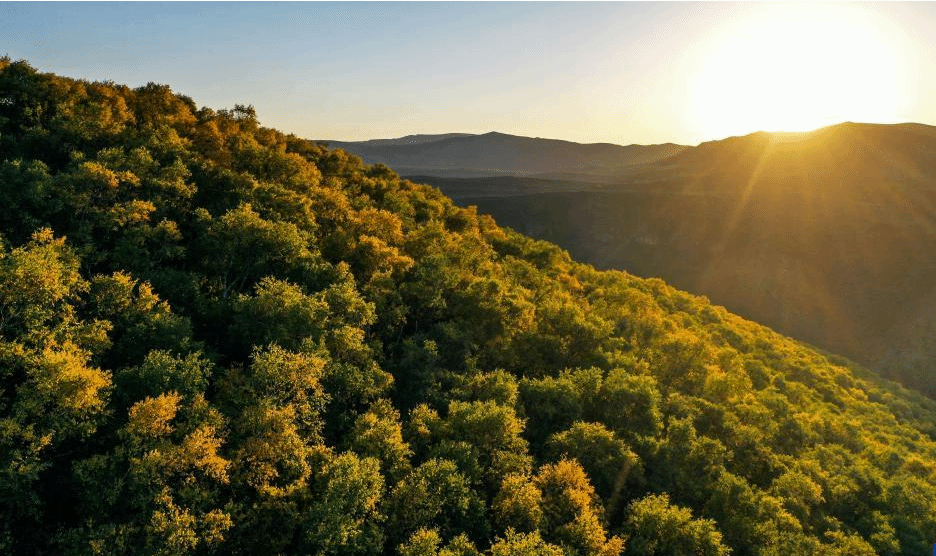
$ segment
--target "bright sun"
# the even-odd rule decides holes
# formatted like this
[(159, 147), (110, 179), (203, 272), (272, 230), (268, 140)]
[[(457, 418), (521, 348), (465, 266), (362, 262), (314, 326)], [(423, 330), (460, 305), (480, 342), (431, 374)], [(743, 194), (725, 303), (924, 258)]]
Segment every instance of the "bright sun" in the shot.
[(797, 5), (780, 3), (756, 14), (741, 17), (726, 30), (721, 31), (690, 85), (698, 131), (709, 140), (756, 131), (804, 131), (844, 121), (891, 122), (897, 117), (899, 97), (897, 67), (888, 36), (864, 12), (835, 4)]

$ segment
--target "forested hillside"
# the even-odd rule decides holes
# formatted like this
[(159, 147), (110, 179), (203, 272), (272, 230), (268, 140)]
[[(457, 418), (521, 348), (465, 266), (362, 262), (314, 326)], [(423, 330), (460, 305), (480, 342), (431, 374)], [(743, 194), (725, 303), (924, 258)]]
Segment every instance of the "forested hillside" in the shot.
[(678, 288), (708, 296), (713, 302), (783, 333), (853, 359), (889, 377), (936, 397), (936, 193), (936, 127), (917, 124), (882, 125), (843, 124), (803, 134), (758, 133), (705, 143), (657, 163), (642, 166), (603, 183), (554, 180), (423, 178), (465, 206), (474, 205), (504, 225), (536, 238), (558, 243), (578, 260), (604, 268), (623, 269), (640, 276), (659, 277)]
[(435, 189), (400, 179), (392, 170), (259, 125), (253, 109), (211, 110), (158, 84), (135, 88), (41, 74), (25, 63), (1, 59), (0, 75), (0, 554), (257, 554), (511, 556), (923, 554), (936, 536), (936, 404), (835, 357), (827, 356), (662, 283), (576, 263), (561, 249), (498, 227), (492, 219), (455, 206)]

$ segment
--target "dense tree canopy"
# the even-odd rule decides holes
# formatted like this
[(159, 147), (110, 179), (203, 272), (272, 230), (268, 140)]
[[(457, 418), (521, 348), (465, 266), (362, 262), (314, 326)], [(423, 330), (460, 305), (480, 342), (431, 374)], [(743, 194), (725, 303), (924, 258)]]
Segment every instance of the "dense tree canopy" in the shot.
[(160, 84), (134, 88), (42, 74), (23, 62), (0, 59), (0, 554), (377, 554), (471, 556), (669, 554), (923, 554), (936, 535), (936, 404), (834, 356), (823, 354), (657, 281), (576, 264), (563, 250), (499, 227), (489, 218), (456, 206), (433, 188), (402, 180), (388, 168), (261, 126), (251, 107), (212, 111)]

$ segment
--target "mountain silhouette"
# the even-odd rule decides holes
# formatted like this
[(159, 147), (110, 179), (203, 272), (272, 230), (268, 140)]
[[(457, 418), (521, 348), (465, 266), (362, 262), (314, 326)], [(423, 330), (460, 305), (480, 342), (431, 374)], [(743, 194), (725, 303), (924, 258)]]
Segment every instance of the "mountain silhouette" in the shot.
[(435, 135), (417, 135), (400, 138), (354, 142), (327, 141), (329, 147), (342, 149), (359, 156), (368, 164), (382, 163), (401, 173), (437, 176), (497, 176), (510, 175), (525, 176), (563, 172), (577, 174), (612, 174), (630, 166), (652, 162), (677, 154), (687, 147), (675, 144), (622, 146), (608, 143), (584, 144), (552, 139), (533, 138), (492, 132), (480, 135), (453, 134)]

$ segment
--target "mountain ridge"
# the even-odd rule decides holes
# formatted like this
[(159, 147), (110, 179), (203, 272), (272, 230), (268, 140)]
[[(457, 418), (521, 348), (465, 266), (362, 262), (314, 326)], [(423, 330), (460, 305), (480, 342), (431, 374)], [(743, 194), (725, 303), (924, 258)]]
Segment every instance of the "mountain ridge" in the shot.
[(478, 135), (444, 134), (435, 139), (416, 143), (401, 143), (402, 139), (382, 140), (378, 143), (327, 141), (331, 147), (340, 148), (360, 156), (367, 164), (381, 163), (393, 167), (426, 174), (451, 175), (451, 168), (469, 172), (493, 172), (497, 175), (528, 175), (574, 169), (583, 170), (613, 171), (624, 167), (651, 162), (680, 152), (685, 146), (670, 143), (655, 145), (631, 145), (625, 146), (608, 143), (579, 143), (557, 139), (548, 139), (519, 136), (494, 131)]
[(372, 139), (357, 141), (321, 140), (319, 141), (326, 144), (359, 145), (367, 146), (386, 145), (405, 145), (417, 143), (423, 143), (458, 137), (465, 137), (477, 135), (466, 133), (447, 133), (443, 134), (414, 134), (403, 136), (398, 138), (378, 139)]

